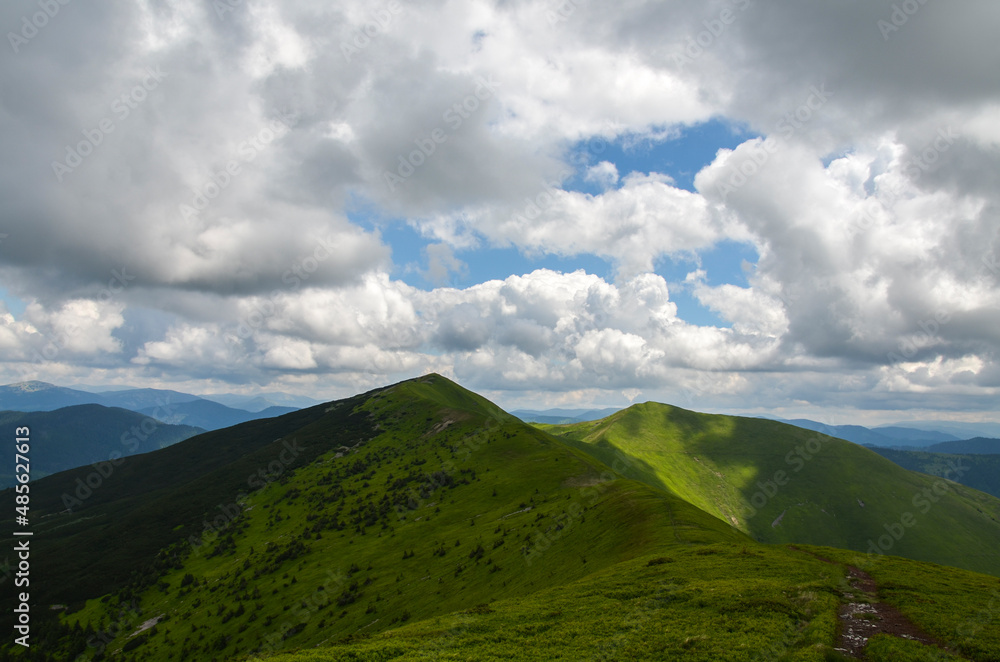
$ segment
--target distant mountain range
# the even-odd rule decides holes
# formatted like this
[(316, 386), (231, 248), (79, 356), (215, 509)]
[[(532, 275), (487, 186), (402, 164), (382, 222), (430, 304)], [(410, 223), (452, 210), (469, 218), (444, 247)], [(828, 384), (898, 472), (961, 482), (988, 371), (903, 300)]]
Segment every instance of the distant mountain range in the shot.
[(0, 410), (27, 412), (52, 411), (75, 405), (91, 404), (125, 409), (152, 417), (165, 423), (186, 425), (211, 430), (220, 429), (251, 420), (281, 415), (305, 406), (312, 406), (319, 402), (310, 398), (280, 393), (270, 393), (252, 397), (232, 394), (215, 395), (202, 397), (172, 390), (156, 389), (116, 389), (112, 387), (88, 386), (89, 391), (63, 387), (40, 381), (29, 381), (0, 387)]
[[(1000, 444), (1000, 440), (987, 440), (995, 443), (994, 454), (944, 454), (943, 452), (909, 451), (886, 448), (871, 448), (878, 454), (906, 469), (948, 479), (982, 491), (1000, 498)], [(948, 442), (959, 444), (967, 442)]]
[(202, 395), (201, 397), (233, 408), (256, 412), (272, 407), (285, 407), (295, 409), (301, 409), (321, 404), (322, 400), (317, 400), (309, 397), (278, 392), (270, 392), (252, 396), (233, 394), (216, 394)]
[(966, 454), (1000, 454), (1000, 439), (984, 438), (980, 437), (966, 440), (943, 442), (927, 447), (927, 451), (935, 453)]
[[(1000, 453), (993, 441), (984, 437), (1000, 436), (1000, 424), (988, 423), (967, 423), (922, 421), (911, 425), (903, 423), (872, 428), (856, 425), (830, 425), (808, 419), (785, 419), (763, 415), (761, 418), (778, 421), (863, 445), (890, 448), (923, 448), (931, 452), (976, 454), (985, 453)], [(599, 420), (616, 413), (620, 408), (586, 409), (565, 409), (555, 408), (544, 410), (515, 410), (510, 412), (525, 422), (557, 425), (561, 425)], [(940, 444), (970, 440), (974, 437), (980, 438), (978, 443), (955, 446), (936, 446)]]
[[(835, 660), (845, 605), (890, 602), (925, 630), (976, 662), (1000, 660), (1000, 634), (984, 622), (976, 637), (954, 639), (990, 602), (1000, 576), (1000, 500), (978, 490), (902, 468), (862, 446), (765, 419), (703, 414), (652, 402), (633, 406), (598, 421), (533, 427), (440, 375), (429, 375), (334, 402), (205, 434), (128, 460), (75, 508), (67, 509), (64, 498), (94, 471), (87, 466), (43, 478), (31, 484), (31, 566), (42, 580), (31, 583), (32, 625), (46, 636), (32, 641), (31, 659), (244, 660), (279, 653), (274, 662), (411, 659), (750, 660), (767, 659)], [(946, 659), (901, 638), (904, 654), (868, 655), (869, 660)], [(0, 626), (12, 630), (18, 598), (8, 589), (0, 593)], [(0, 545), (13, 550), (16, 512), (0, 512)], [(849, 583), (862, 569), (872, 578), (864, 596)], [(9, 638), (0, 651), (19, 660)]]
[[(975, 423), (948, 421), (933, 421), (919, 420), (897, 423), (893, 425), (920, 430), (941, 432), (953, 435), (957, 438), (964, 439), (975, 437), (981, 437), (1000, 438), (1000, 422), (981, 422)], [(874, 430), (881, 430), (882, 426), (876, 426)]]
[(534, 423), (561, 424), (584, 422), (602, 419), (621, 410), (617, 408), (591, 409), (561, 409), (557, 408), (546, 410), (518, 410), (510, 412), (525, 422)]
[[(908, 449), (917, 448), (935, 452), (987, 453), (1000, 451), (990, 449), (995, 447), (987, 441), (960, 446), (940, 446), (947, 443), (967, 441), (971, 437), (957, 436), (951, 432), (942, 430), (913, 428), (899, 425), (871, 428), (855, 425), (830, 425), (807, 419), (785, 419), (766, 417), (770, 420), (776, 420), (803, 428), (863, 445), (886, 448)], [(974, 424), (970, 423), (958, 428), (952, 427), (953, 431), (969, 430), (972, 437), (978, 436), (972, 430), (990, 430), (997, 427), (990, 423)]]
[(220, 429), (253, 420), (277, 416), (296, 411), (296, 408), (272, 406), (256, 412), (232, 408), (206, 399), (200, 399), (174, 405), (150, 407), (139, 410), (139, 412), (169, 423), (195, 426), (210, 430)]
[[(6, 431), (23, 426), (29, 427), (32, 441), (30, 455), (32, 481), (65, 470), (94, 464), (111, 462), (111, 466), (117, 466), (121, 462), (120, 458), (161, 449), (192, 437), (205, 431), (199, 427), (166, 424), (129, 410), (85, 403), (48, 412), (28, 412), (0, 411), (0, 427)], [(15, 485), (13, 454), (4, 455), (0, 468), (0, 489)], [(108, 467), (102, 466), (103, 473), (108, 473)]]

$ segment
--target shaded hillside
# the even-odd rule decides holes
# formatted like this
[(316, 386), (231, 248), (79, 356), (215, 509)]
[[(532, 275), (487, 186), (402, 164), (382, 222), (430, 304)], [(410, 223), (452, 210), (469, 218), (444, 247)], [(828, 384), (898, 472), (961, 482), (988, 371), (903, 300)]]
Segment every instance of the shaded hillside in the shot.
[(1000, 455), (966, 455), (874, 448), (872, 450), (903, 468), (939, 477), (945, 477), (1000, 498)]
[[(764, 542), (817, 544), (864, 551), (881, 539), (885, 552), (1000, 575), (1000, 500), (982, 492), (903, 469), (866, 448), (786, 424), (762, 419), (701, 414), (662, 404), (648, 403), (634, 406), (600, 421), (547, 428), (610, 463), (616, 450), (651, 467), (646, 473), (632, 472), (632, 477), (652, 483), (656, 480), (682, 498)], [(883, 539), (891, 531), (900, 535)]]
[[(91, 404), (67, 407), (50, 412), (0, 412), (0, 425), (5, 429), (23, 426), (30, 427), (32, 441), (31, 460), (32, 478), (36, 479), (71, 468), (88, 466), (94, 463), (112, 462), (117, 465), (121, 458), (164, 448), (204, 432), (198, 427), (166, 424), (128, 410)], [(13, 467), (14, 457), (10, 455), (3, 459), (3, 468), (0, 474), (0, 488), (14, 485)]]
[(350, 641), (266, 658), (275, 662), (341, 662), (367, 660), (419, 661), (428, 660), (683, 660), (687, 662), (761, 662), (770, 661), (827, 662), (852, 659), (838, 654), (845, 644), (841, 634), (846, 623), (869, 623), (877, 630), (901, 625), (880, 623), (868, 610), (850, 618), (844, 608), (862, 597), (849, 582), (860, 562), (873, 579), (872, 593), (863, 598), (897, 610), (909, 630), (918, 629), (939, 643), (927, 646), (905, 637), (878, 634), (868, 640), (864, 658), (870, 662), (994, 662), (1000, 658), (1000, 629), (991, 626), (1000, 605), (1000, 582), (995, 577), (893, 557), (881, 557), (869, 564), (855, 554), (831, 548), (771, 546), (752, 543), (741, 546), (663, 546), (663, 555), (651, 555), (620, 564), (567, 585), (552, 587), (523, 598), (502, 599), (442, 617), (404, 625), (378, 635), (359, 634)]
[(155, 417), (168, 423), (196, 426), (209, 430), (216, 430), (263, 418), (270, 418), (296, 411), (296, 408), (272, 406), (256, 412), (233, 408), (208, 400), (199, 399), (191, 401), (165, 406), (157, 406), (141, 410), (140, 413)]
[(944, 442), (932, 445), (925, 450), (935, 453), (970, 454), (991, 454), (1000, 455), (1000, 439), (978, 437), (965, 440)]
[[(789, 473), (786, 447), (822, 445), (798, 475), (812, 490), (795, 491), (790, 480), (769, 500), (796, 499), (846, 518), (840, 507), (867, 484), (839, 483), (847, 470), (896, 492), (932, 483), (848, 442), (805, 436), (804, 430), (772, 422), (702, 415), (660, 405), (636, 406), (599, 422), (556, 429), (562, 438), (521, 422), (481, 397), (435, 374), (336, 402), (204, 434), (165, 449), (128, 459), (76, 508), (64, 510), (61, 496), (80, 475), (70, 470), (32, 484), (32, 565), (45, 579), (32, 589), (36, 660), (247, 660), (292, 651), (287, 660), (554, 659), (828, 660), (837, 658), (839, 613), (848, 600), (845, 565), (807, 550), (762, 544), (741, 532), (711, 509), (744, 506), (739, 489), (757, 484), (776, 457)], [(978, 495), (985, 510), (996, 501), (972, 490), (936, 505), (954, 523), (942, 525), (928, 516), (903, 532), (902, 543), (937, 525), (940, 540), (958, 539), (970, 555), (951, 560), (992, 566), (996, 552), (987, 514), (981, 539), (965, 530), (966, 508)], [(947, 568), (935, 569), (951, 591), (927, 590), (948, 611), (938, 626), (973, 617), (1000, 579)], [(926, 623), (934, 612), (900, 591), (922, 573), (918, 563), (844, 551), (872, 572), (895, 568), (884, 590)], [(997, 636), (986, 634), (970, 640), (941, 639), (976, 662), (995, 659)], [(796, 513), (780, 534), (822, 539), (831, 524)], [(865, 496), (864, 515), (851, 515), (853, 527), (868, 526), (896, 503), (881, 493)], [(891, 659), (904, 659), (918, 643), (891, 637), (871, 643)], [(4, 618), (10, 621), (10, 597), (4, 594)], [(945, 558), (940, 546), (926, 551)]]
[[(270, 420), (269, 444), (243, 453), (219, 460), (235, 436), (252, 434), (259, 422), (212, 433), (147, 456), (111, 478), (82, 509), (66, 515), (50, 509), (38, 524), (39, 562), (53, 566), (40, 602), (88, 606), (69, 619), (95, 628), (135, 602), (142, 615), (172, 614), (176, 620), (206, 628), (201, 634), (181, 637), (167, 626), (142, 646), (142, 659), (204, 659), (253, 652), (277, 628), (288, 625), (274, 645), (299, 645), (346, 637), (366, 626), (373, 633), (403, 622), (472, 607), (495, 597), (522, 595), (579, 578), (672, 541), (690, 545), (751, 542), (741, 534), (671, 494), (614, 475), (598, 461), (509, 416), (485, 400), (440, 377), (430, 376), (352, 399)], [(314, 599), (318, 585), (329, 595), (324, 616), (306, 628), (284, 609)], [(38, 482), (39, 508), (53, 503), (72, 477), (63, 474)], [(140, 478), (146, 472), (171, 478), (156, 485)], [(216, 459), (214, 469), (202, 467), (199, 457)], [(116, 595), (109, 601), (95, 600), (108, 591)], [(67, 549), (85, 550), (67, 558)], [(110, 647), (125, 645), (123, 636)]]

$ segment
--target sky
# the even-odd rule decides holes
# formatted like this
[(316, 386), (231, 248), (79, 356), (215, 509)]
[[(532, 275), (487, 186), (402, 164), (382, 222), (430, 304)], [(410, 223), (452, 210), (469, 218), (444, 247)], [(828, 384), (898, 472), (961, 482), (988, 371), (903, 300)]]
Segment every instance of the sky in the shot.
[(201, 393), (283, 391), (330, 400), (430, 372), (440, 373), (511, 408), (614, 406), (653, 399), (703, 411), (805, 416), (830, 423), (873, 423), (931, 417), (970, 420), (1000, 419), (1000, 84), (1000, 3), (979, 1), (623, 0), (316, 1), (312, 0), (9, 0), (0, 7), (0, 383), (37, 379), (59, 384), (132, 384)]

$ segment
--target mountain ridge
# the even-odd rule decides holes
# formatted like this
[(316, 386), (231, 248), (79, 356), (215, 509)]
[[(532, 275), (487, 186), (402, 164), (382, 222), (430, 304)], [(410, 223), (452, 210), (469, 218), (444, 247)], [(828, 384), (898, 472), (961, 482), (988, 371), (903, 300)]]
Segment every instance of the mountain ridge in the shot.
[[(34, 479), (73, 468), (86, 467), (95, 463), (120, 463), (127, 457), (156, 450), (190, 438), (206, 431), (198, 427), (165, 424), (129, 410), (94, 404), (80, 404), (52, 411), (34, 412), (0, 411), (0, 425), (7, 427), (26, 426), (32, 430), (36, 440), (31, 466)], [(4, 460), (4, 469), (0, 474), (0, 489), (15, 485), (12, 456)]]
[[(614, 653), (649, 660), (665, 651), (694, 660), (750, 660), (789, 628), (805, 629), (781, 649), (803, 660), (832, 659), (843, 570), (782, 544), (762, 545), (718, 514), (716, 486), (737, 477), (741, 488), (774, 480), (779, 491), (759, 511), (799, 494), (774, 474), (770, 457), (791, 474), (787, 448), (821, 446), (810, 458), (791, 454), (806, 466), (796, 482), (809, 487), (808, 469), (837, 447), (887, 473), (898, 490), (900, 474), (922, 486), (931, 479), (870, 461), (870, 450), (777, 422), (714, 416), (646, 402), (601, 420), (557, 428), (526, 425), (487, 399), (433, 373), (329, 403), (204, 434), (156, 452), (129, 458), (75, 507), (66, 509), (61, 497), (80, 475), (68, 470), (32, 485), (33, 563), (47, 574), (35, 600), (67, 606), (45, 615), (52, 660), (99, 654), (144, 659), (244, 659), (298, 648), (300, 661), (335, 659), (422, 659), (436, 651), (419, 642), (439, 640), (449, 623), (466, 623), (445, 637), (461, 660), (498, 654), (482, 637), (499, 637), (507, 648), (543, 636), (551, 650), (573, 643), (584, 657), (602, 655), (601, 641), (618, 641), (608, 619), (617, 609), (639, 610), (652, 628), (630, 643), (615, 644)], [(938, 566), (936, 570), (962, 589), (938, 597), (951, 613), (966, 614), (1000, 579)], [(871, 554), (860, 543), (850, 552), (831, 550), (880, 573), (897, 566), (884, 552), (907, 552), (902, 544)], [(753, 458), (766, 445), (781, 446), (756, 468), (739, 465), (733, 449)], [(989, 637), (964, 649), (987, 661), (995, 643)], [(621, 444), (622, 436), (673, 452), (667, 465), (649, 446)], [(873, 499), (869, 522), (886, 522)], [(900, 562), (906, 573), (917, 573), (915, 561)], [(732, 625), (727, 634), (714, 626), (721, 618)], [(744, 505), (730, 489), (733, 509)], [(920, 529), (905, 528), (906, 540)]]

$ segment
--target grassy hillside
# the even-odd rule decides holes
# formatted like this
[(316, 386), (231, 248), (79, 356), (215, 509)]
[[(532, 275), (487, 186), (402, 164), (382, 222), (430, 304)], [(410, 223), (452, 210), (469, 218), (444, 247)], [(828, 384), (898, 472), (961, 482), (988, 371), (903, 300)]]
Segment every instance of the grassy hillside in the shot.
[(344, 644), (263, 657), (270, 662), (324, 662), (450, 660), (663, 660), (751, 662), (847, 660), (836, 650), (843, 647), (844, 603), (853, 600), (891, 604), (917, 627), (931, 634), (940, 644), (932, 647), (882, 633), (871, 639), (865, 659), (875, 662), (913, 662), (959, 660), (990, 662), (1000, 659), (1000, 582), (994, 577), (891, 557), (881, 557), (877, 563), (865, 565), (878, 581), (874, 594), (863, 597), (847, 579), (850, 567), (865, 560), (850, 552), (818, 547), (801, 549), (763, 544), (690, 546), (667, 543), (660, 553), (625, 562), (571, 583), (540, 591), (527, 597), (498, 600), (467, 610), (398, 627), (382, 634), (361, 636)]
[(780, 659), (823, 660), (835, 641), (840, 571), (804, 554), (750, 543), (746, 546), (694, 546), (667, 542), (656, 555), (648, 555), (620, 564), (571, 583), (542, 590), (528, 597), (501, 599), (465, 611), (408, 625), (335, 647), (266, 658), (274, 662), (332, 662), (390, 660), (689, 660), (696, 661)]
[[(76, 482), (71, 471), (32, 484), (33, 660), (277, 660), (558, 659), (825, 660), (838, 658), (840, 614), (848, 600), (847, 564), (863, 563), (886, 573), (887, 594), (919, 618), (935, 613), (899, 587), (916, 563), (854, 553), (847, 561), (812, 550), (762, 544), (689, 501), (725, 497), (725, 465), (717, 452), (743, 424), (741, 419), (709, 418), (675, 409), (662, 429), (699, 449), (689, 459), (634, 453), (618, 438), (592, 440), (572, 429), (564, 440), (520, 422), (490, 402), (435, 374), (326, 405), (206, 434), (159, 451), (130, 458), (77, 508), (65, 513), (59, 496)], [(958, 618), (970, 619), (1000, 579), (937, 567), (941, 579), (932, 594)], [(923, 659), (932, 649), (887, 635), (872, 642), (879, 659)], [(986, 631), (950, 647), (965, 656), (939, 659), (997, 660), (997, 636)], [(642, 425), (662, 410), (648, 407), (611, 416), (630, 422), (632, 437), (660, 444)], [(8, 642), (0, 647), (0, 660), (24, 658)], [(697, 467), (709, 466), (713, 478), (699, 491)]]
[[(53, 411), (27, 413), (11, 411), (0, 412), (0, 425), (5, 429), (23, 426), (31, 428), (34, 441), (31, 464), (33, 477), (39, 478), (58, 472), (95, 463), (120, 462), (120, 458), (164, 448), (204, 432), (201, 428), (182, 425), (169, 425), (125, 409), (105, 407), (94, 403), (67, 407)], [(15, 484), (13, 473), (13, 454), (3, 458), (3, 467), (0, 471), (0, 488), (10, 487)]]
[[(375, 633), (412, 619), (423, 619), (569, 582), (672, 542), (690, 545), (749, 542), (743, 535), (685, 502), (636, 481), (620, 479), (594, 459), (509, 416), (484, 399), (434, 375), (341, 403), (293, 434), (312, 449), (313, 458), (250, 489), (205, 501), (205, 490), (222, 482), (219, 470), (145, 500), (97, 533), (103, 540), (118, 537), (127, 548), (137, 526), (142, 539), (157, 539), (164, 552), (146, 551), (145, 564), (126, 582), (96, 557), (74, 564), (74, 574), (95, 566), (114, 596), (88, 600), (83, 608), (65, 616), (64, 623), (105, 632), (112, 623), (127, 621), (124, 631), (106, 643), (110, 652), (127, 646), (143, 659), (212, 659), (264, 650), (337, 641), (363, 630)], [(47, 602), (74, 605), (83, 591), (100, 598), (96, 585), (77, 582), (46, 593)], [(321, 436), (344, 421), (345, 410), (372, 427), (349, 442)], [(46, 532), (71, 530), (80, 520), (57, 514), (46, 518)], [(169, 619), (141, 639), (127, 637), (144, 621), (164, 613)], [(198, 521), (186, 516), (194, 501), (207, 506)], [(122, 568), (142, 551), (134, 547), (116, 561)], [(65, 542), (79, 546), (88, 529)], [(194, 440), (204, 447), (211, 434)], [(238, 471), (244, 482), (253, 471)]]
[[(31, 485), (31, 526), (35, 534), (32, 557), (45, 571), (45, 581), (39, 583), (32, 595), (42, 604), (74, 604), (88, 598), (120, 589), (134, 574), (148, 571), (161, 551), (200, 529), (205, 519), (212, 520), (227, 506), (243, 495), (310, 462), (334, 444), (355, 444), (375, 434), (375, 427), (368, 415), (352, 413), (353, 406), (365, 402), (364, 395), (340, 402), (340, 407), (319, 406), (274, 419), (254, 421), (224, 430), (206, 433), (156, 452), (130, 457), (99, 481), (86, 481), (94, 470), (88, 466), (51, 475)], [(0, 531), (12, 530), (14, 511), (1, 514)], [(11, 548), (15, 539), (6, 536), (3, 545)], [(13, 501), (12, 491), (3, 491), (3, 497)], [(71, 508), (67, 510), (67, 499), (78, 499)], [(80, 481), (87, 483), (88, 490), (80, 490)], [(4, 593), (0, 599), (9, 601), (12, 597)]]
[(642, 403), (597, 422), (542, 427), (612, 465), (617, 454), (631, 459), (630, 477), (662, 487), (761, 541), (772, 543), (805, 543), (868, 551), (874, 543), (880, 552), (1000, 575), (1000, 500), (954, 482), (907, 471), (864, 447), (775, 421), (701, 414), (662, 404)]

